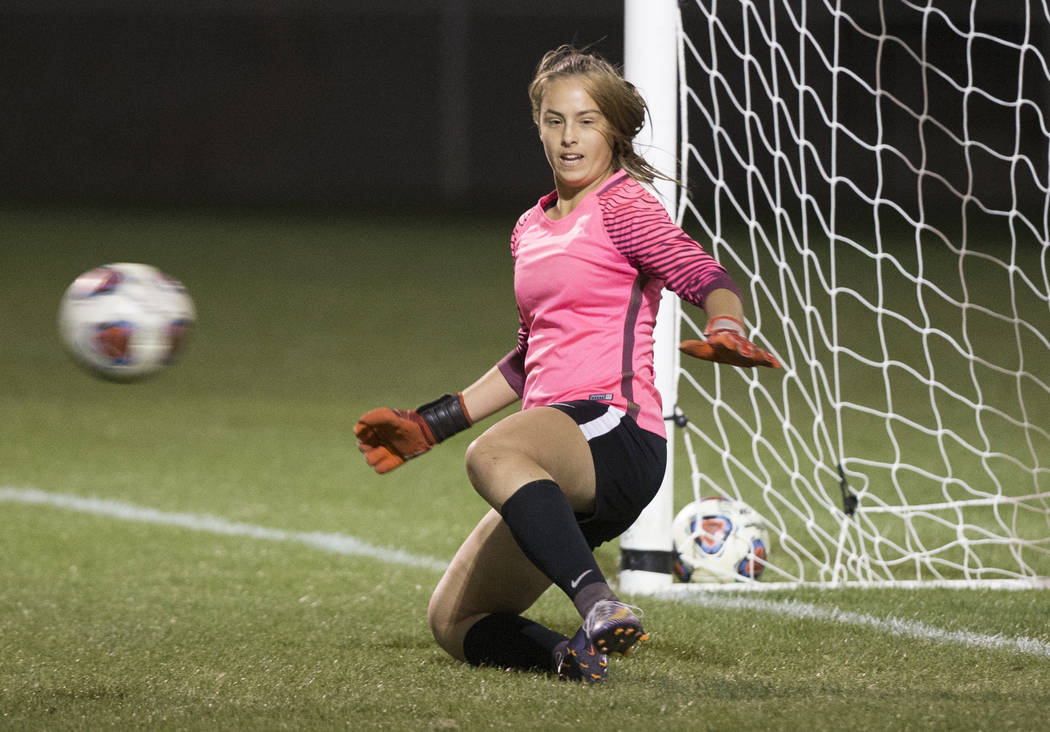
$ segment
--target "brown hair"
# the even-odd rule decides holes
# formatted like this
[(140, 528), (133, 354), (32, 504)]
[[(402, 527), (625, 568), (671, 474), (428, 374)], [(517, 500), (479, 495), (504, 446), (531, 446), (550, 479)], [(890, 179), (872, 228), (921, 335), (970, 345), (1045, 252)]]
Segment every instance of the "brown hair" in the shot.
[(552, 81), (568, 77), (579, 77), (589, 96), (594, 100), (608, 124), (606, 134), (613, 153), (613, 163), (623, 169), (634, 179), (651, 184), (656, 178), (675, 181), (652, 166), (634, 150), (633, 140), (643, 127), (648, 109), (646, 103), (634, 85), (624, 79), (618, 69), (598, 55), (567, 44), (547, 52), (540, 61), (528, 90), (534, 122), (538, 124), (541, 105), (548, 84)]

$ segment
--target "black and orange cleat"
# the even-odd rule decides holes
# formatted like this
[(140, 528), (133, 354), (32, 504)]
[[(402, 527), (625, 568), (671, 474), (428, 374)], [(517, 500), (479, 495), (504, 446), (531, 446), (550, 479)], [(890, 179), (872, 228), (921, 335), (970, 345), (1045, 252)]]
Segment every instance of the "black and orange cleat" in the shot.
[(562, 648), (555, 651), (555, 667), (558, 677), (563, 680), (574, 681), (580, 681), (593, 684), (604, 682), (608, 672), (608, 656), (595, 648), (594, 644), (589, 641), (582, 627)]
[(639, 619), (640, 609), (615, 600), (602, 600), (595, 604), (588, 614), (581, 629), (600, 654), (620, 653), (626, 656), (633, 645), (648, 638), (648, 634), (644, 630)]

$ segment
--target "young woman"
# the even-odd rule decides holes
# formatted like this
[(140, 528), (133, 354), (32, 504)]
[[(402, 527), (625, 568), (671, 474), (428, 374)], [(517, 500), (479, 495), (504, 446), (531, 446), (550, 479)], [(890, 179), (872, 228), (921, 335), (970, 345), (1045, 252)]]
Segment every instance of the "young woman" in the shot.
[[(683, 350), (700, 358), (743, 366), (778, 366), (776, 360), (746, 339), (739, 290), (721, 265), (671, 222), (661, 204), (641, 186), (660, 175), (633, 151), (632, 141), (643, 125), (646, 108), (641, 96), (610, 64), (595, 55), (565, 45), (544, 55), (529, 89), (534, 119), (556, 188), (520, 217), (510, 238), (520, 322), (517, 347), (460, 393), (447, 395), (413, 410), (374, 409), (362, 416), (355, 429), (362, 452), (378, 473), (385, 473), (521, 398), (523, 408), (488, 428), (467, 448), (466, 467), (471, 484), (492, 507), (460, 548), (432, 596), (427, 617), (437, 642), (453, 657), (473, 664), (556, 672), (561, 678), (597, 682), (606, 678), (609, 653), (624, 652), (646, 636), (636, 609), (618, 600), (593, 558), (593, 548), (622, 534), (655, 495), (665, 470), (666, 442), (662, 406), (653, 381), (653, 329), (663, 287), (706, 310), (706, 340), (683, 343)], [(553, 582), (573, 601), (584, 623), (569, 638), (521, 616)]]

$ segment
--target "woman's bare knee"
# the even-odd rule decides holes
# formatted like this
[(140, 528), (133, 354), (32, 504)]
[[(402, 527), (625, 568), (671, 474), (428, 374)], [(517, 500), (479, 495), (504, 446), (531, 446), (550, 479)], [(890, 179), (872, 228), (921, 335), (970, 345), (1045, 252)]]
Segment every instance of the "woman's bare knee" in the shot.
[(466, 449), (464, 458), (467, 475), (471, 483), (476, 487), (479, 483), (483, 483), (488, 470), (488, 464), (492, 457), (487, 454), (489, 450), (483, 434), (471, 442)]
[(560, 485), (575, 509), (586, 510), (593, 500), (594, 484), (594, 468), (588, 444), (576, 424), (562, 412), (551, 408), (539, 408), (507, 417), (474, 440), (468, 448), (465, 457), (468, 476), (478, 493), (497, 510), (523, 485), (535, 480), (552, 479)]
[(471, 483), (475, 489), (490, 505), (498, 510), (520, 485), (534, 479), (533, 475), (541, 471), (535, 462), (498, 438), (484, 434), (468, 445), (465, 457), (466, 472)]

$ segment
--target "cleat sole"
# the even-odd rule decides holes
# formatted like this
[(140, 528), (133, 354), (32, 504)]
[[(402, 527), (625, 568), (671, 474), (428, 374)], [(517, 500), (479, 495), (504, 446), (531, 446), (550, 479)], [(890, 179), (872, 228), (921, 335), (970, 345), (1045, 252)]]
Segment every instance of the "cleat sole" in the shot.
[(634, 628), (618, 628), (608, 637), (595, 639), (593, 642), (598, 651), (607, 655), (613, 653), (620, 653), (626, 656), (634, 645), (649, 638), (649, 634)]

